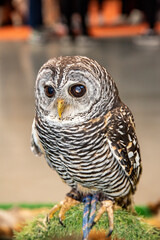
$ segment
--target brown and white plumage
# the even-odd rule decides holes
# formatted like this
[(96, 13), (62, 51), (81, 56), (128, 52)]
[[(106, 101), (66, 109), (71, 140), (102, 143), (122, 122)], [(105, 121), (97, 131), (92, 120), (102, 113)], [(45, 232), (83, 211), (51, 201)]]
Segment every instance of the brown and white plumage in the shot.
[[(120, 99), (116, 85), (107, 71), (95, 61), (85, 57), (76, 56), (74, 57), (65, 57), (53, 58), (43, 65), (38, 74), (35, 91), (36, 101), (36, 114), (32, 128), (32, 150), (39, 155), (43, 153), (50, 167), (57, 171), (60, 176), (72, 189), (72, 193), (79, 194), (75, 197), (78, 201), (78, 196), (83, 196), (88, 193), (93, 194), (98, 194), (100, 200), (110, 200), (114, 202), (119, 199), (124, 198), (135, 192), (141, 171), (141, 161), (138, 142), (136, 137), (134, 120), (131, 111)], [(77, 95), (80, 91), (82, 95)]]

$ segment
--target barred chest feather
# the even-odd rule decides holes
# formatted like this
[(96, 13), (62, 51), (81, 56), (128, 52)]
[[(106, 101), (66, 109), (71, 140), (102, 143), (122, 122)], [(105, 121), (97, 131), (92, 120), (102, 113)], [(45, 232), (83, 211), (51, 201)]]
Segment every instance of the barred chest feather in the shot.
[[(106, 125), (103, 117), (95, 119), (88, 122), (70, 127), (66, 125), (67, 126), (60, 126), (48, 127), (46, 122), (41, 123), (39, 120), (36, 124), (37, 131), (38, 129), (39, 138), (45, 151), (45, 156), (48, 163), (51, 168), (55, 169), (62, 179), (70, 186), (77, 189), (78, 186), (89, 189), (94, 192), (95, 191), (102, 191), (106, 193), (109, 197), (117, 197), (120, 195), (126, 195), (126, 193), (130, 191), (131, 186), (129, 181), (126, 177), (123, 171), (115, 159), (114, 155), (111, 150), (109, 146), (108, 140), (106, 137)], [(122, 183), (120, 188), (117, 188), (117, 184), (118, 180)]]
[(98, 180), (101, 171), (102, 171), (105, 164), (105, 159), (107, 155), (108, 146), (104, 135), (105, 125), (103, 118), (100, 120), (87, 122), (81, 125), (76, 125), (71, 127), (67, 126), (56, 126), (48, 128), (47, 123), (43, 122), (43, 124), (37, 121), (37, 126), (39, 137), (45, 151), (48, 164), (57, 171), (60, 176), (70, 185), (73, 187), (77, 182), (88, 186), (93, 185), (93, 182)]

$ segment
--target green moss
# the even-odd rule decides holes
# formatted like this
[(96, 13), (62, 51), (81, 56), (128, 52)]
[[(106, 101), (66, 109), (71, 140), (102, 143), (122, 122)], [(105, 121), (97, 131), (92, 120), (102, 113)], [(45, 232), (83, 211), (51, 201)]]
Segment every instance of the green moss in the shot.
[[(76, 206), (70, 209), (66, 214), (66, 219), (63, 221), (66, 227), (62, 227), (59, 222), (58, 218), (58, 214), (57, 212), (48, 224), (45, 221), (45, 216), (41, 215), (36, 218), (31, 222), (26, 225), (21, 232), (15, 234), (15, 240), (49, 240), (58, 238), (66, 239), (66, 236), (72, 236), (70, 235), (79, 236), (82, 232), (82, 219), (83, 205), (79, 205), (81, 206)], [(113, 240), (116, 236), (118, 239), (133, 240), (160, 240), (160, 231), (143, 222), (142, 218), (123, 210), (118, 210), (114, 212), (114, 230), (112, 236)], [(107, 231), (108, 225), (107, 214), (104, 214), (97, 224), (93, 227), (98, 230), (102, 230), (102, 229)], [(76, 239), (76, 237), (73, 238)]]

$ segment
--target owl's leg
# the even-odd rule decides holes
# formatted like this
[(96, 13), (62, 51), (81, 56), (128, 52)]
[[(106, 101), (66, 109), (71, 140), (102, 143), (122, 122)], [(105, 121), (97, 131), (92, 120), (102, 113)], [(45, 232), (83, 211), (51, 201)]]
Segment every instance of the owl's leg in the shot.
[[(63, 221), (65, 218), (65, 213), (72, 207), (78, 204), (80, 204), (80, 201), (75, 199), (71, 197), (69, 197), (73, 195), (73, 191), (72, 194), (70, 192), (65, 198), (65, 199), (58, 204), (53, 207), (49, 212), (47, 216), (47, 221), (49, 221), (58, 210), (60, 210), (59, 215), (59, 222), (60, 222), (62, 226), (64, 226)], [(74, 195), (75, 197), (75, 194)]]
[(88, 238), (89, 233), (92, 227), (93, 222), (95, 217), (96, 211), (96, 206), (98, 199), (98, 198), (97, 194), (92, 194), (94, 195), (87, 194), (89, 195), (84, 196), (83, 201), (84, 205), (83, 216), (83, 227), (82, 225), (83, 233), (83, 240), (87, 240)]
[(113, 223), (114, 225), (113, 220), (113, 202), (110, 200), (104, 200), (106, 201), (102, 201), (102, 205), (99, 210), (93, 222), (92, 226), (94, 226), (105, 212), (107, 212), (109, 221), (109, 232), (107, 236), (108, 237), (112, 234), (113, 230)]

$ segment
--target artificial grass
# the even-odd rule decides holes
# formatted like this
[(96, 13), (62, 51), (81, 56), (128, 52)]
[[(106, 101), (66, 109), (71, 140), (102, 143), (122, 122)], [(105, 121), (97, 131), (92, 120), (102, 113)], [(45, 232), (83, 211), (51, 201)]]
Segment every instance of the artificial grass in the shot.
[[(74, 236), (74, 239), (79, 239), (79, 237), (82, 233), (82, 223), (83, 205), (81, 204), (70, 209), (66, 214), (66, 218), (64, 221), (65, 227), (61, 226), (58, 219), (58, 213), (55, 214), (48, 224), (46, 223), (44, 215), (40, 215), (30, 222), (23, 228), (21, 232), (15, 232), (15, 240), (45, 240), (62, 239), (66, 239), (67, 236)], [(160, 230), (156, 229), (153, 227), (145, 223), (141, 217), (135, 214), (133, 214), (124, 210), (116, 210), (114, 213), (114, 230), (111, 239), (139, 240), (160, 240)], [(105, 213), (93, 229), (100, 231), (108, 230), (108, 220), (107, 215)]]

